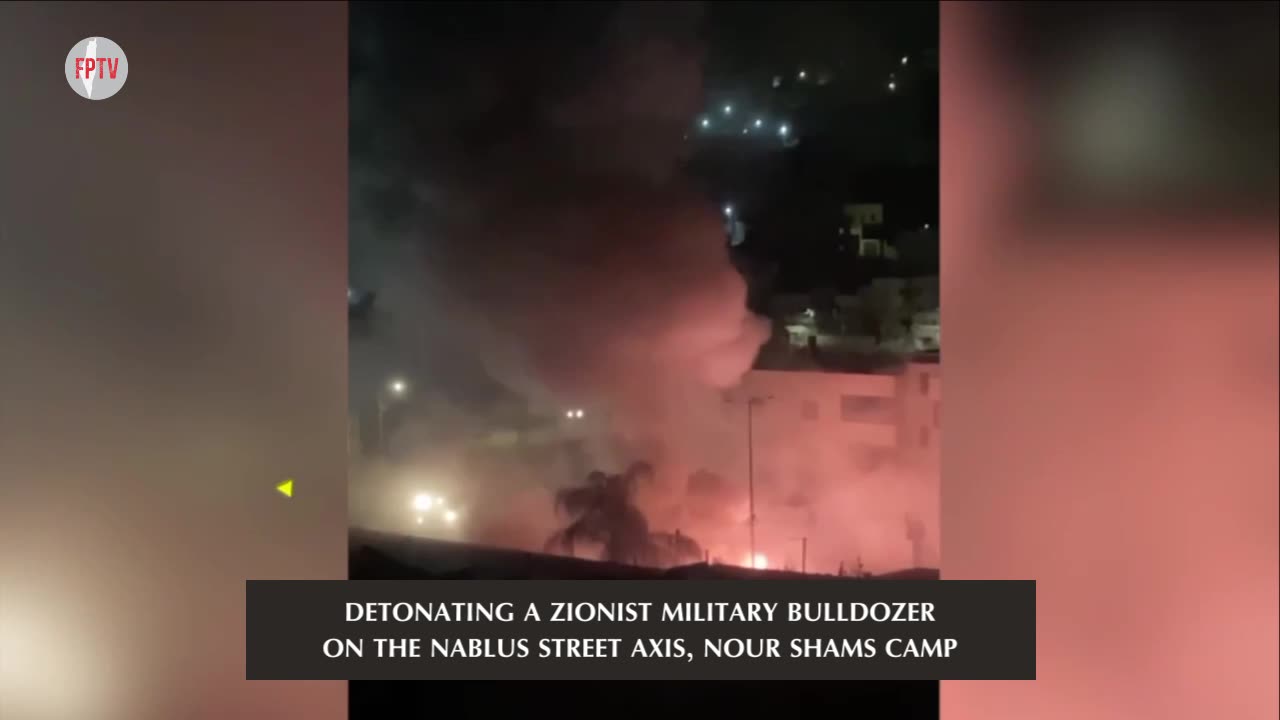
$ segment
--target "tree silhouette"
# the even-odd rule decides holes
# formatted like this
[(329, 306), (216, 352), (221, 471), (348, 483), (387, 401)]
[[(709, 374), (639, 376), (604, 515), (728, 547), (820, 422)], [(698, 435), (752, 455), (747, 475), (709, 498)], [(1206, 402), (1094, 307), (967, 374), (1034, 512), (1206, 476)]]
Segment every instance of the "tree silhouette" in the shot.
[(856, 308), (857, 318), (864, 332), (872, 336), (878, 346), (887, 338), (900, 334), (903, 328), (904, 304), (900, 291), (896, 287), (872, 284), (865, 287), (858, 293), (858, 303)]
[(650, 540), (654, 553), (654, 559), (659, 565), (667, 566), (696, 563), (705, 561), (703, 550), (697, 542), (677, 530), (673, 533), (657, 532), (650, 534)]
[(580, 543), (603, 544), (605, 560), (618, 563), (656, 565), (701, 558), (701, 548), (692, 540), (679, 534), (651, 533), (646, 518), (634, 502), (637, 490), (654, 479), (653, 467), (644, 462), (633, 463), (623, 474), (610, 475), (596, 470), (589, 474), (584, 484), (560, 490), (555, 495), (556, 509), (569, 517), (570, 523), (547, 539), (546, 550), (572, 553)]

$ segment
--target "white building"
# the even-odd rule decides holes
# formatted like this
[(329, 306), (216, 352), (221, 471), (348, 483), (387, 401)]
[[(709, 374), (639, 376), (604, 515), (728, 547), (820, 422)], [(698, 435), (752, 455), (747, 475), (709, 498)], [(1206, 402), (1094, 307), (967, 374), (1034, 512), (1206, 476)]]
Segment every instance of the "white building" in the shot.
[[(802, 533), (810, 538), (810, 566), (829, 573), (837, 562), (853, 563), (855, 557), (831, 556), (855, 547), (869, 569), (883, 571), (911, 565), (936, 567), (938, 560), (938, 519), (941, 374), (938, 364), (916, 363), (895, 375), (820, 372), (751, 371), (734, 394), (734, 404), (743, 408), (728, 419), (740, 428), (745, 424), (745, 403), (753, 397), (751, 444), (748, 448), (744, 431), (741, 452), (751, 455), (759, 519), (757, 531), (760, 547), (791, 552), (794, 538)], [(807, 498), (807, 506), (791, 508), (792, 498)], [(793, 552), (785, 558), (795, 564)]]
[(896, 250), (883, 235), (884, 215), (883, 205), (878, 203), (858, 203), (844, 205), (844, 213), (848, 219), (847, 232), (853, 243), (859, 257), (896, 259)]
[(940, 351), (940, 314), (938, 310), (932, 310), (914, 314), (912, 319), (911, 334), (915, 350), (925, 352)]
[[(941, 373), (939, 364), (913, 363), (898, 375), (752, 370), (732, 396), (741, 402), (748, 398), (760, 399), (752, 414), (758, 446), (754, 449), (764, 467), (803, 475), (807, 464), (833, 469), (864, 470), (874, 462), (893, 462), (908, 467), (935, 471), (938, 466), (938, 439), (940, 428)], [(771, 438), (783, 439), (781, 443), (772, 443)]]

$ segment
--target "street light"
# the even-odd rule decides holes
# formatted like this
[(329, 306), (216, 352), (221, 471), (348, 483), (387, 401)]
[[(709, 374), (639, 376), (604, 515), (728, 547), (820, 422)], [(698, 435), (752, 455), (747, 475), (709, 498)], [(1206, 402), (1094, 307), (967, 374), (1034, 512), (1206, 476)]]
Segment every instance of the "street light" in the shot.
[(733, 107), (730, 103), (723, 106), (723, 111), (725, 115), (731, 115), (733, 111)]
[(896, 89), (896, 82), (890, 80), (887, 87), (890, 92), (894, 92)]
[(752, 396), (747, 399), (748, 488), (750, 548), (750, 557), (754, 566), (756, 560), (764, 556), (756, 554), (755, 532), (756, 518), (754, 507), (754, 478), (753, 437), (754, 433), (753, 422), (754, 409), (772, 399), (772, 396)]
[(778, 131), (779, 135), (785, 138), (789, 134), (790, 130), (789, 125), (784, 123), (779, 127)]
[(703, 117), (700, 121), (700, 126), (705, 129), (710, 127), (710, 119)]
[(758, 128), (762, 127), (763, 123), (763, 119), (757, 118), (754, 122), (754, 127)]
[(723, 209), (724, 215), (727, 217), (732, 217), (734, 213), (734, 207), (730, 204), (726, 204)]
[(802, 556), (801, 559), (801, 573), (804, 574), (807, 570), (807, 537), (802, 537), (797, 539), (799, 539), (801, 543)]
[(385, 451), (386, 447), (385, 438), (385, 414), (391, 403), (403, 399), (409, 393), (409, 385), (403, 378), (393, 378), (386, 383), (386, 393), (379, 393), (377, 400), (378, 418), (378, 440), (380, 448)]

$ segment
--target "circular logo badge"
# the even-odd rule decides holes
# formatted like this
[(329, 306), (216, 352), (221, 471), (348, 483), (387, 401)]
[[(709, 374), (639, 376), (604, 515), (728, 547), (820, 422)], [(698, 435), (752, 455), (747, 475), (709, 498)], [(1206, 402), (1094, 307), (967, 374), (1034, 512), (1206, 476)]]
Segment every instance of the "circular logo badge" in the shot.
[(124, 52), (115, 42), (103, 37), (90, 37), (82, 40), (73, 47), (66, 58), (65, 69), (67, 81), (73, 90), (82, 97), (91, 100), (103, 100), (111, 97), (122, 89), (128, 75), (128, 62)]

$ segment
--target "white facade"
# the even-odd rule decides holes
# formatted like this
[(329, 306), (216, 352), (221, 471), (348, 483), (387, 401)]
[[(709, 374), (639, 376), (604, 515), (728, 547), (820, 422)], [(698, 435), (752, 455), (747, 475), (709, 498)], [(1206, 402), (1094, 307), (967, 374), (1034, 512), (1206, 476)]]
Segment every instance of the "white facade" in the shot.
[[(937, 468), (941, 391), (940, 367), (936, 364), (912, 364), (899, 375), (754, 370), (747, 374), (734, 396), (762, 399), (753, 412), (758, 457), (765, 452), (764, 465), (794, 465), (817, 464), (827, 468), (839, 468), (842, 462), (852, 464), (851, 470), (858, 470), (864, 453), (916, 467)], [(774, 447), (773, 437), (786, 439), (783, 445)]]
[(936, 477), (940, 467), (941, 407), (942, 380), (940, 365), (921, 363), (909, 366), (901, 379), (900, 389), (901, 417), (899, 450), (903, 461), (910, 467), (920, 469)]
[[(830, 573), (837, 562), (845, 562), (847, 569), (859, 557), (875, 572), (910, 566), (936, 566), (939, 557), (938, 522), (941, 375), (937, 364), (914, 364), (898, 375), (751, 371), (736, 392), (740, 403), (751, 397), (762, 399), (753, 409), (752, 445), (748, 450), (744, 437), (742, 453), (751, 452), (755, 478), (759, 547), (790, 553), (783, 559), (794, 564), (794, 537), (804, 532), (810, 539), (810, 566)], [(809, 504), (802, 509), (789, 506), (793, 497), (805, 497)], [(918, 539), (913, 540), (907, 529), (909, 523), (919, 524)], [(730, 420), (742, 425), (744, 410)]]
[(914, 347), (916, 351), (940, 351), (940, 319), (938, 310), (917, 313), (913, 318), (911, 330)]
[(884, 221), (884, 209), (882, 204), (874, 203), (847, 204), (843, 209), (848, 221), (848, 234), (856, 244), (855, 248), (859, 257), (871, 257), (892, 259), (897, 256), (885, 238), (878, 237), (871, 235), (871, 229), (880, 227)]

